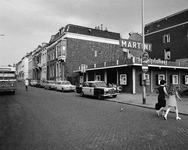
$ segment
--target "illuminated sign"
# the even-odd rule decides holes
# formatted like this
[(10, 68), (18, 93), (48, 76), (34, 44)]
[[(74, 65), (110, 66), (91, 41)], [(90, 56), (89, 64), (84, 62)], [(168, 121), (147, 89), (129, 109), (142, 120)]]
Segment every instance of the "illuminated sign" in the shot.
[[(120, 47), (130, 49), (139, 50), (143, 50), (143, 46), (142, 42), (135, 41), (128, 39), (120, 39)], [(147, 51), (152, 51), (152, 44), (146, 43), (144, 45), (144, 49)]]

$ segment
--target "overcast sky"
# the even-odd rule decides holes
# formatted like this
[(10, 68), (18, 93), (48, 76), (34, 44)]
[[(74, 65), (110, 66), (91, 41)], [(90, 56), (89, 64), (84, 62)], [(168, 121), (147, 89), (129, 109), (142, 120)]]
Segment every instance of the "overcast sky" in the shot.
[[(132, 31), (141, 33), (142, 27), (142, 14), (141, 16), (142, 8), (142, 0), (0, 0), (0, 65), (6, 65), (16, 63), (20, 61), (22, 57), (26, 55), (26, 53), (32, 51), (44, 42), (49, 42), (51, 35), (56, 34), (60, 28), (69, 24), (74, 24), (93, 28), (102, 24), (104, 28), (108, 28), (109, 31), (116, 32), (120, 33), (125, 39), (128, 38), (128, 33)], [(188, 0), (144, 0), (144, 22), (148, 23), (167, 16), (186, 9), (188, 8)]]

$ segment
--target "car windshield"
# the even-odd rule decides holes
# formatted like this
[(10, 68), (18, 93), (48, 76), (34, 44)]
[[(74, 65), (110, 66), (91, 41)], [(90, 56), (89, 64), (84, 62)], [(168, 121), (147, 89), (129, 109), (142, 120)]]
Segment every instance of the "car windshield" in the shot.
[(60, 84), (64, 85), (70, 85), (70, 82), (69, 81), (65, 81)]
[(106, 83), (104, 82), (96, 82), (95, 85), (97, 87), (107, 87)]

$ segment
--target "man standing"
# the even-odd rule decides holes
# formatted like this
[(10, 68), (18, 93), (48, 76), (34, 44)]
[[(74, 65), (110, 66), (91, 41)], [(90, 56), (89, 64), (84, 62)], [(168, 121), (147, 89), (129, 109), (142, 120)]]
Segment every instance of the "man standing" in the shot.
[(27, 77), (25, 80), (25, 86), (27, 92), (28, 90), (28, 88), (29, 82)]

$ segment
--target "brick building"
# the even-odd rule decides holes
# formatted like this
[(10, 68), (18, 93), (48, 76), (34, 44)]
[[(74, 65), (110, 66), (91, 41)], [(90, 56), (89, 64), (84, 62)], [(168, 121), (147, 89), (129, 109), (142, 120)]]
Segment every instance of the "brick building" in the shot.
[(171, 15), (160, 19), (145, 25), (145, 38), (146, 42), (151, 43), (152, 43), (152, 50), (149, 54), (151, 58), (159, 58), (163, 60), (167, 60), (174, 61), (177, 59), (181, 59), (188, 60), (188, 9), (179, 12)]
[[(145, 43), (152, 43), (152, 51), (148, 51), (150, 57), (148, 65), (150, 70), (146, 73), (147, 85), (146, 92), (149, 93), (154, 91), (158, 86), (161, 79), (165, 79), (168, 84), (175, 84), (188, 85), (188, 10), (185, 10), (169, 16), (148, 24), (145, 27)], [(131, 55), (130, 51), (123, 48), (118, 48), (119, 44), (117, 46), (116, 43), (117, 51), (112, 51), (110, 55), (119, 55), (113, 59), (103, 61), (102, 59), (96, 63), (91, 61), (87, 67), (85, 75), (84, 73), (84, 80), (93, 80), (98, 79), (103, 80), (108, 83), (113, 83), (117, 84), (122, 85), (124, 92), (133, 93), (142, 93), (142, 62), (141, 58), (135, 55)], [(80, 72), (80, 76), (83, 76), (81, 72), (81, 67), (75, 72)], [(92, 60), (94, 58), (89, 56), (88, 60)]]
[(79, 74), (74, 72), (74, 71), (79, 69), (82, 63), (86, 65), (101, 63), (105, 61), (106, 62), (117, 60), (120, 56), (119, 51), (119, 44), (120, 34), (118, 33), (111, 32), (97, 28), (90, 28), (69, 24), (65, 27), (61, 28), (57, 34), (51, 37), (51, 39), (47, 47), (47, 80), (63, 80), (65, 79), (70, 81), (75, 84), (79, 82)]

